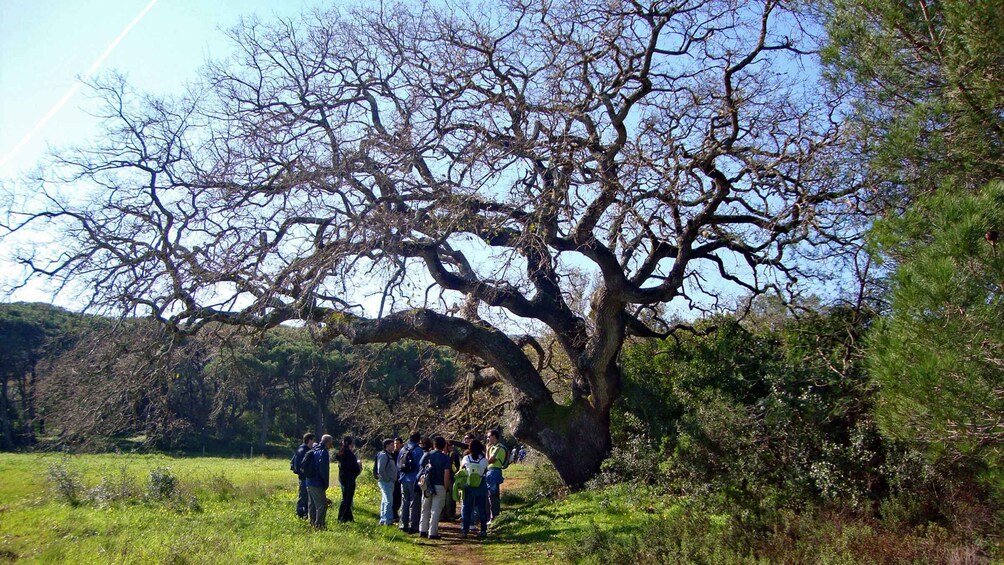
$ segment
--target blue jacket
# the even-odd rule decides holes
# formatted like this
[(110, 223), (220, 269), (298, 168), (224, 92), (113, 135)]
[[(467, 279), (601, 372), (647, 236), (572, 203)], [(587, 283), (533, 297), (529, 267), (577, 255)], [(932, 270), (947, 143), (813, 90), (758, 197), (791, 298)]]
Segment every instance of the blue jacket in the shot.
[(409, 441), (400, 452), (398, 459), (398, 470), (403, 469), (406, 458), (410, 450), (412, 454), (415, 469), (409, 473), (399, 472), (399, 481), (403, 483), (413, 483), (417, 482), (421, 467), (420, 463), (424, 454), (423, 450), (415, 442)]
[(308, 456), (318, 457), (318, 476), (306, 479), (305, 483), (307, 487), (320, 487), (326, 490), (329, 485), (330, 458), (328, 452), (320, 443), (319, 446), (315, 447), (312, 451), (308, 453)]

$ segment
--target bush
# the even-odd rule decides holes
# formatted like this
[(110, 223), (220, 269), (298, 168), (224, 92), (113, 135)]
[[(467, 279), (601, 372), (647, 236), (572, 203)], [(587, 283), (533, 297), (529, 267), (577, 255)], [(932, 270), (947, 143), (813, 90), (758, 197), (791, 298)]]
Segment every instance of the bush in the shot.
[(73, 506), (77, 506), (83, 502), (83, 496), (85, 492), (85, 487), (80, 475), (78, 472), (70, 468), (67, 456), (54, 462), (47, 467), (47, 483), (57, 497)]
[(556, 500), (565, 498), (568, 493), (568, 488), (564, 484), (555, 468), (549, 463), (539, 463), (534, 467), (534, 471), (527, 480), (525, 489), (531, 499), (545, 499)]
[(664, 458), (660, 451), (649, 438), (643, 435), (634, 435), (624, 442), (613, 447), (609, 456), (602, 464), (600, 473), (587, 483), (587, 488), (595, 488), (627, 482), (649, 485), (665, 484), (666, 476), (662, 463)]
[(176, 494), (177, 484), (177, 479), (171, 472), (170, 468), (157, 467), (150, 472), (147, 488), (147, 497), (154, 500), (166, 500), (171, 498)]
[(88, 494), (89, 499), (98, 507), (106, 507), (115, 502), (120, 501), (127, 501), (135, 499), (138, 493), (134, 480), (128, 473), (125, 466), (119, 468), (118, 472), (113, 474), (103, 475), (99, 484), (92, 488)]

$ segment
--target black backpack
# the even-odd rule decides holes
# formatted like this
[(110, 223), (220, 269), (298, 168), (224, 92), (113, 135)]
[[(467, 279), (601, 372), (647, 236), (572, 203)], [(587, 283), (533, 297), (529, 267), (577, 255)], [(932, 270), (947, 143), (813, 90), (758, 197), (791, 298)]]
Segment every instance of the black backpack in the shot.
[(300, 465), (300, 471), (304, 478), (319, 478), (319, 468), (317, 460), (317, 455), (319, 450), (315, 449), (307, 452), (304, 456)]
[(410, 447), (405, 450), (405, 454), (404, 458), (403, 463), (400, 467), (399, 471), (405, 474), (409, 474), (413, 472), (417, 469), (417, 464), (414, 459), (413, 448)]

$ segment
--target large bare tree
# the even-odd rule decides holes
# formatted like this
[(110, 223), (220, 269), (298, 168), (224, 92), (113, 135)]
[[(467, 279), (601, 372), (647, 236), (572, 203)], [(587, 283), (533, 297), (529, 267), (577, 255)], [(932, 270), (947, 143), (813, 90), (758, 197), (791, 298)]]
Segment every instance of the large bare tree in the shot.
[[(63, 155), (40, 187), (42, 207), (9, 222), (14, 231), (41, 224), (61, 235), (57, 254), (38, 248), (21, 258), (30, 271), (88, 289), (90, 304), (158, 318), (179, 332), (193, 332), (210, 322), (266, 327), (302, 319), (361, 344), (416, 338), (452, 348), (482, 362), (512, 393), (511, 432), (549, 457), (567, 483), (578, 486), (596, 472), (610, 447), (609, 414), (622, 389), (618, 355), (626, 337), (666, 335), (676, 327), (659, 317), (669, 303), (685, 310), (716, 308), (720, 296), (782, 290), (800, 273), (796, 253), (850, 190), (830, 181), (829, 156), (838, 140), (831, 107), (812, 78), (811, 39), (786, 3), (771, 1), (502, 0), (454, 11), (443, 3), (383, 5), (382, 9), (312, 13), (296, 21), (244, 22), (231, 32), (237, 56), (209, 66), (189, 96), (166, 98), (133, 95), (124, 80), (113, 78), (95, 86), (107, 104), (107, 131), (95, 144)], [(552, 391), (542, 378), (544, 351), (533, 337), (548, 333), (569, 361), (569, 390)], [(585, 309), (570, 306), (586, 294)]]

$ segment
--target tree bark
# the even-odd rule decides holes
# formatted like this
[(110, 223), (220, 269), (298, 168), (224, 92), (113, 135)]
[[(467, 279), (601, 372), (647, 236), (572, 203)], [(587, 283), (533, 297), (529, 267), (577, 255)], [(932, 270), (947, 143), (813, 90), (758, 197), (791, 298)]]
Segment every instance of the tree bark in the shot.
[(13, 432), (10, 420), (8, 402), (8, 380), (5, 375), (2, 379), (2, 387), (0, 387), (0, 425), (2, 425), (3, 440), (5, 449), (10, 449), (14, 447), (14, 441)]
[(516, 438), (544, 454), (553, 464), (564, 483), (573, 489), (582, 488), (587, 481), (599, 472), (601, 463), (609, 454), (611, 446), (609, 411), (595, 410), (586, 400), (580, 400), (569, 406), (555, 404), (526, 410), (517, 409), (519, 416), (512, 431)]
[(273, 415), (274, 401), (273, 395), (269, 394), (265, 394), (262, 400), (262, 406), (260, 427), (259, 434), (259, 449), (264, 452), (266, 446)]

